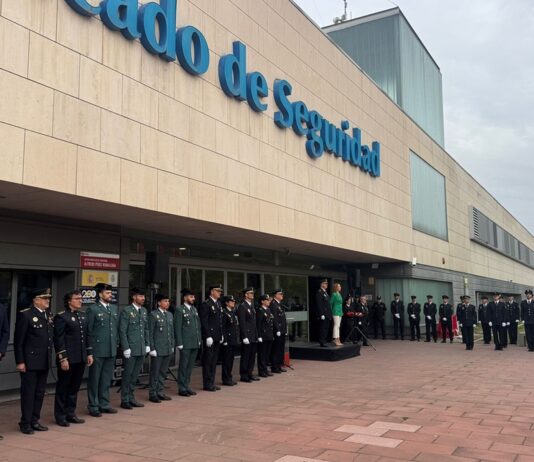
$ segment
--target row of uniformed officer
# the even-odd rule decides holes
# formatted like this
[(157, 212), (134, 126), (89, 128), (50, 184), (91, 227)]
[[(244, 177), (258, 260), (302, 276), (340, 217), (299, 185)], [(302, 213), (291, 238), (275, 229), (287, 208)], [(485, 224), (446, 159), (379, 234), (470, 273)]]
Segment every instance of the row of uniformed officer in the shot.
[(409, 317), (411, 341), (420, 341), (421, 336), (420, 331), (420, 322), (421, 308), (420, 304), (416, 300), (416, 296), (412, 294), (411, 299), (411, 303), (408, 304), (407, 309), (407, 313)]
[(462, 335), (463, 341), (466, 345), (466, 350), (472, 350), (474, 346), (474, 329), (477, 324), (477, 311), (475, 306), (470, 303), (470, 296), (464, 294), (461, 298), (462, 303), (457, 308), (457, 317), (459, 326), (462, 330)]

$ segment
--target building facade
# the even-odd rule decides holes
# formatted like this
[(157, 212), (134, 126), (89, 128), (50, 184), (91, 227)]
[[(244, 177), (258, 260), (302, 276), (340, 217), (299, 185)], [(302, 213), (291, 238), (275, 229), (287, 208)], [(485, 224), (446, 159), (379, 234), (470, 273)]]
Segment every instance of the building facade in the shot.
[[(139, 285), (169, 292), (176, 302), (181, 288), (188, 285), (201, 296), (211, 282), (223, 282), (226, 292), (237, 294), (241, 288), (252, 284), (260, 293), (282, 285), (286, 292), (292, 341), (315, 339), (313, 295), (320, 277), (326, 276), (372, 298), (380, 295), (387, 301), (396, 290), (406, 299), (413, 293), (458, 296), (465, 291), (474, 297), (496, 288), (518, 296), (534, 282), (534, 237), (395, 103), (290, 0), (190, 0), (159, 2), (132, 2), (128, 16), (113, 14), (111, 3), (76, 0), (0, 0), (0, 302), (9, 306), (12, 328), (18, 311), (29, 306), (28, 291), (35, 286), (51, 286), (54, 294), (52, 311), (61, 311), (64, 292), (81, 286), (89, 302), (92, 284), (105, 279), (116, 286), (119, 305), (126, 305), (130, 286)], [(0, 363), (0, 392), (18, 386), (11, 342), (6, 359)]]

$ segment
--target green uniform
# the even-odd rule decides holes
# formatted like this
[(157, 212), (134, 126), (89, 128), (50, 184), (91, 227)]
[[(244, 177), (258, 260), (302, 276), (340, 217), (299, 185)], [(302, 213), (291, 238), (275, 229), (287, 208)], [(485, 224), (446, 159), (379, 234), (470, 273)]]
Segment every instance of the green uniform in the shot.
[(175, 342), (177, 347), (181, 347), (180, 352), (178, 378), (178, 385), (179, 391), (184, 392), (190, 390), (190, 382), (192, 371), (197, 354), (202, 341), (200, 320), (197, 310), (193, 305), (189, 307), (182, 305), (177, 307), (174, 316)]
[(134, 392), (140, 370), (143, 364), (144, 358), (149, 348), (149, 340), (148, 317), (147, 310), (143, 307), (136, 308), (133, 304), (127, 306), (121, 311), (119, 319), (119, 330), (120, 344), (123, 351), (131, 350), (131, 355), (130, 359), (124, 358), (124, 368), (122, 376), (121, 395), (121, 399), (122, 403), (130, 403), (135, 401)]
[(164, 386), (164, 382), (169, 363), (175, 348), (175, 337), (172, 313), (162, 310), (158, 308), (150, 313), (149, 318), (149, 336), (150, 352), (156, 351), (157, 356), (151, 357), (150, 370), (149, 396), (152, 398), (157, 398), (163, 395)]
[(119, 317), (117, 305), (108, 304), (106, 307), (100, 300), (89, 307), (86, 312), (88, 343), (92, 348), (94, 360), (93, 364), (89, 369), (89, 373), (87, 386), (88, 398), (88, 407), (91, 412), (98, 412), (103, 409), (110, 409), (109, 390), (112, 380), (118, 340), (118, 323)]

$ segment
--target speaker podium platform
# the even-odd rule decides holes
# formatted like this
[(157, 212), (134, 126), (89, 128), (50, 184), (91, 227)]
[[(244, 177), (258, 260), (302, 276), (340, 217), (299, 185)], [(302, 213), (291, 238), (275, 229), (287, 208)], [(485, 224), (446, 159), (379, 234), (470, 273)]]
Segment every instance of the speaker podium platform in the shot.
[(318, 343), (294, 342), (289, 345), (289, 353), (291, 359), (311, 360), (320, 361), (337, 361), (349, 359), (360, 355), (360, 345), (358, 344), (347, 343), (340, 346), (329, 344), (325, 347), (320, 347)]

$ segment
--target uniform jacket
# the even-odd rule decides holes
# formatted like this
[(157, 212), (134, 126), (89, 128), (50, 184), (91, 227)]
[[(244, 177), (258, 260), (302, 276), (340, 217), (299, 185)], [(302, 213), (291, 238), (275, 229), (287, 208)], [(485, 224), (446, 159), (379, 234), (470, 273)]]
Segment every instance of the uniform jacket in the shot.
[(56, 353), (56, 358), (58, 362), (67, 358), (70, 364), (83, 363), (87, 362), (87, 356), (92, 354), (92, 347), (88, 344), (87, 325), (87, 318), (84, 312), (67, 308), (66, 310), (57, 314), (54, 318), (54, 345)]
[(257, 341), (258, 335), (257, 331), (256, 318), (256, 312), (253, 304), (249, 305), (245, 300), (237, 307), (237, 314), (239, 322), (240, 329), (241, 341), (246, 338), (252, 343)]
[(392, 315), (399, 314), (402, 319), (404, 316), (405, 308), (402, 300), (397, 301), (393, 300), (391, 303), (391, 307), (390, 305)]
[(131, 349), (131, 356), (144, 356), (146, 353), (146, 347), (150, 346), (149, 337), (148, 314), (146, 308), (140, 306), (139, 310), (132, 304), (125, 307), (121, 312), (119, 318), (119, 330), (120, 344), (123, 351)]
[(357, 302), (358, 303), (354, 303), (354, 311), (356, 314), (355, 321), (358, 323), (362, 323), (360, 324), (366, 326), (368, 322), (369, 312), (368, 306)]
[[(415, 322), (420, 322), (421, 306), (419, 303), (409, 303), (407, 307), (407, 312), (411, 319)], [(411, 318), (411, 314), (415, 315), (415, 319)]]
[(452, 320), (453, 313), (454, 314), (452, 305), (448, 303), (449, 304), (440, 304), (439, 310), (439, 314), (441, 321), (443, 317), (447, 318), (447, 322), (451, 320)]
[(273, 300), (270, 305), (271, 312), (274, 317), (274, 329), (275, 333), (279, 331), (281, 333), (281, 337), (285, 337), (288, 331), (287, 326), (287, 321), (284, 307), (276, 300)]
[(462, 303), (459, 303), (456, 308), (456, 313), (457, 319), (459, 323), (463, 323), (463, 317), (466, 306)]
[(239, 345), (240, 341), (240, 337), (239, 322), (236, 311), (235, 309), (230, 309), (227, 307), (222, 308), (222, 323), (223, 327), (224, 343), (228, 343), (229, 346), (235, 346)]
[(385, 316), (385, 313), (387, 310), (385, 303), (381, 302), (375, 302), (372, 307), (372, 310), (373, 318), (379, 320), (383, 320)]
[(274, 317), (269, 307), (265, 308), (266, 307), (259, 306), (256, 311), (256, 317), (258, 337), (262, 338), (263, 341), (270, 341), (274, 340)]
[(505, 307), (506, 305), (506, 310), (508, 314), (509, 322), (513, 322), (514, 323), (518, 320), (520, 320), (520, 310), (519, 306), (517, 302), (514, 302), (510, 303), (506, 302)]
[(25, 363), (27, 370), (48, 370), (51, 366), (51, 359), (53, 340), (53, 320), (49, 310), (43, 313), (34, 307), (19, 311), (16, 322), (14, 340), (14, 348), (16, 364)]
[(319, 318), (324, 315), (326, 319), (332, 319), (332, 313), (330, 305), (330, 299), (329, 295), (325, 290), (319, 289), (316, 294), (317, 317)]
[(434, 319), (437, 313), (437, 308), (435, 303), (428, 303), (428, 302), (424, 304), (423, 312), (425, 316), (429, 316)]
[(489, 303), (485, 305), (484, 304), (480, 304), (478, 308), (478, 317), (480, 321), (480, 322), (485, 324), (491, 321)]
[(494, 326), (497, 325), (497, 326), (502, 325), (503, 322), (507, 322), (507, 315), (504, 302), (498, 302), (496, 303), (492, 301), (487, 305), (489, 306), (490, 318)]
[(529, 304), (527, 300), (523, 300), (521, 303), (521, 320), (523, 320), (525, 324), (534, 324), (534, 299), (532, 299)]
[(116, 354), (118, 339), (119, 313), (116, 305), (109, 304), (107, 308), (100, 301), (90, 306), (86, 311), (88, 335), (88, 342), (92, 347), (94, 357), (114, 357)]
[(7, 348), (8, 343), (10, 334), (10, 329), (8, 317), (8, 309), (6, 305), (0, 304), (0, 354), (5, 355)]
[(189, 308), (184, 305), (181, 305), (176, 308), (174, 315), (174, 326), (175, 342), (176, 346), (183, 346), (184, 349), (197, 349), (201, 346), (202, 340), (202, 331), (200, 318), (197, 309), (193, 305)]
[(173, 316), (169, 311), (161, 310), (158, 308), (152, 311), (151, 311), (148, 317), (149, 335), (149, 343), (151, 352), (155, 350), (158, 356), (167, 356), (174, 353), (175, 345), (175, 338)]
[(470, 326), (477, 324), (477, 310), (475, 306), (471, 304), (467, 305), (462, 304), (462, 308), (460, 311), (461, 317), (458, 316), (458, 312), (457, 310), (458, 322)]
[(209, 296), (201, 305), (199, 309), (199, 314), (201, 325), (202, 338), (206, 339), (210, 337), (215, 341), (221, 342), (222, 338), (222, 308), (219, 300), (215, 301)]

